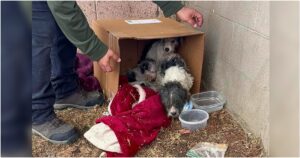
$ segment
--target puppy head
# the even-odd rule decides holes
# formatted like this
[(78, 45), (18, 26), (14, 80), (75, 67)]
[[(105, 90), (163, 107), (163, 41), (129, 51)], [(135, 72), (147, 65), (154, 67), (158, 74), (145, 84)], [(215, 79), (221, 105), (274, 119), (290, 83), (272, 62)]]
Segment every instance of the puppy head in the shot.
[(141, 75), (142, 73), (145, 77), (145, 80), (148, 81), (154, 81), (156, 78), (156, 74), (157, 70), (156, 63), (154, 60), (150, 59), (146, 59), (142, 61), (141, 62), (138, 66), (140, 69)]
[(165, 71), (169, 68), (173, 66), (176, 66), (186, 68), (186, 64), (184, 60), (177, 54), (173, 54), (173, 53), (169, 55), (164, 58), (161, 63), (159, 69), (159, 71), (161, 75), (164, 75)]
[(164, 52), (169, 53), (169, 52), (174, 53), (179, 44), (179, 40), (176, 38), (165, 38), (167, 39), (162, 39), (163, 43), (163, 46)]
[(173, 81), (175, 82), (169, 82), (162, 86), (160, 90), (159, 91), (163, 105), (164, 105), (168, 117), (177, 118), (181, 112), (183, 108), (183, 107), (188, 100), (188, 92), (183, 88), (179, 82)]

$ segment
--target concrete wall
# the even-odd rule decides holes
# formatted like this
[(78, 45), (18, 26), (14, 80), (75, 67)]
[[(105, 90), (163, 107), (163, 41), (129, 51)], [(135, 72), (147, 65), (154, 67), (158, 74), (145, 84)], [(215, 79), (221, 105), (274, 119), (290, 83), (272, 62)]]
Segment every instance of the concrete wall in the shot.
[(194, 7), (201, 11), (204, 16), (204, 25), (202, 29), (206, 34), (206, 38), (205, 57), (203, 69), (203, 84), (205, 89), (216, 90), (223, 93), (227, 99), (227, 103), (226, 107), (237, 119), (241, 121), (243, 125), (256, 135), (261, 137), (267, 152), (269, 147), (269, 93), (269, 70), (270, 66), (269, 57), (269, 2), (260, 2), (256, 1), (248, 2), (224, 2), (211, 1), (207, 2), (185, 2), (186, 5)]
[(299, 65), (300, 61), (300, 20), (299, 16), (300, 10), (300, 5), (299, 1), (272, 1), (270, 4), (270, 38), (270, 53), (271, 51), (270, 60), (270, 106), (270, 145), (269, 150), (270, 156), (285, 157), (300, 157), (300, 117), (299, 119), (300, 113), (299, 99), (300, 93), (299, 87), (300, 79), (300, 69)]
[[(224, 93), (227, 99), (227, 103), (226, 107), (242, 124), (256, 135), (261, 137), (264, 145), (267, 150), (269, 146), (269, 2), (219, 2), (215, 1), (187, 2), (186, 0), (185, 5), (195, 7), (202, 12), (204, 16), (204, 24), (201, 29), (206, 33), (205, 56), (203, 71), (203, 83), (206, 89), (212, 89)], [(101, 1), (95, 2), (78, 1), (79, 5), (87, 16), (89, 22), (94, 19), (117, 18), (147, 18), (163, 16), (161, 11), (151, 2), (105, 2)]]
[(89, 23), (93, 20), (98, 19), (108, 19), (129, 18), (152, 18), (156, 17), (163, 16), (163, 15), (162, 11), (158, 8), (156, 4), (155, 4), (150, 1), (139, 2), (129, 1), (77, 1), (77, 2), (79, 6), (83, 11), (86, 16)]

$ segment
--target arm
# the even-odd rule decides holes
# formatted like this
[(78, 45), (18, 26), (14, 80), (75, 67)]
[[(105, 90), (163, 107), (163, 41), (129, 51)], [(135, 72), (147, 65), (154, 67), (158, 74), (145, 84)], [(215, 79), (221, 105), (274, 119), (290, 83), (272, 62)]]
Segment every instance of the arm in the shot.
[(98, 60), (104, 56), (108, 50), (108, 47), (104, 43), (99, 40), (93, 31), (90, 27), (83, 13), (75, 1), (47, 1), (48, 5), (58, 25), (64, 34), (68, 39), (72, 43), (83, 52), (87, 55), (93, 60)]
[(186, 7), (179, 1), (154, 1), (163, 11), (165, 16), (168, 17), (176, 13), (176, 16), (181, 20), (188, 23), (193, 26), (196, 27), (201, 27), (203, 23), (203, 17), (201, 13), (194, 9), (187, 7)]
[(182, 8), (185, 6), (179, 1), (154, 1), (152, 1), (156, 4), (161, 8), (165, 16), (168, 17), (177, 12)]

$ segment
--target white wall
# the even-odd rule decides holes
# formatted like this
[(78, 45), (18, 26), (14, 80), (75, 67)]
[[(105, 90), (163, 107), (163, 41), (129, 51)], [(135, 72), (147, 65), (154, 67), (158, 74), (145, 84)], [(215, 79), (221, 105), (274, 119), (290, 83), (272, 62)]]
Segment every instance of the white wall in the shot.
[(269, 150), (270, 156), (291, 157), (299, 157), (300, 153), (299, 134), (300, 134), (299, 123), (299, 82), (300, 84), (299, 75), (299, 60), (300, 54), (299, 50), (300, 46), (299, 39), (299, 27), (300, 29), (299, 9), (300, 3), (297, 1), (276, 1), (271, 2), (270, 9), (271, 13), (270, 34), (272, 34), (271, 39), (271, 55), (270, 70), (271, 74), (270, 79), (271, 90), (270, 97), (271, 104), (270, 111), (270, 146)]
[(205, 45), (205, 56), (203, 70), (203, 83), (206, 89), (212, 89), (223, 93), (227, 99), (227, 103), (226, 108), (232, 113), (235, 118), (241, 122), (243, 126), (247, 128), (256, 135), (262, 138), (265, 149), (268, 151), (269, 145), (269, 108), (270, 104), (269, 99), (269, 89), (270, 63), (269, 59), (270, 55), (269, 50), (269, 2), (257, 1), (248, 2), (244, 1), (235, 1), (231, 2), (227, 1), (196, 1), (192, 2), (184, 2), (189, 6), (196, 8), (204, 14), (204, 25), (202, 29), (206, 34)]

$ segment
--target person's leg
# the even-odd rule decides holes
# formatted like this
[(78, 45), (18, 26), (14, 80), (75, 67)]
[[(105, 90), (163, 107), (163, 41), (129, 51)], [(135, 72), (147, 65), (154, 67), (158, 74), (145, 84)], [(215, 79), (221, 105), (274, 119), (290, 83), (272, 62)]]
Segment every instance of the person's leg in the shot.
[(46, 2), (32, 2), (32, 81), (32, 120), (33, 124), (32, 127), (33, 132), (54, 143), (68, 143), (76, 138), (77, 135), (73, 127), (66, 124), (58, 119), (57, 118), (54, 112), (53, 104), (55, 103), (55, 109), (62, 109), (67, 107), (86, 108), (90, 108), (97, 104), (101, 104), (104, 100), (102, 96), (88, 95), (90, 94), (79, 89), (78, 82), (78, 77), (75, 70), (76, 48), (68, 40), (64, 35), (56, 23)]
[(76, 48), (65, 36), (58, 26), (55, 33), (57, 36), (54, 40), (53, 46), (51, 50), (50, 56), (51, 62), (51, 82), (54, 92), (56, 96), (56, 100), (54, 106), (54, 108), (58, 110), (63, 109), (69, 107), (81, 108), (82, 109), (90, 108), (97, 104), (102, 104), (104, 101), (104, 97), (101, 95), (92, 95), (96, 93), (87, 92), (80, 88), (78, 76), (76, 72)]
[(50, 19), (51, 13), (46, 11), (47, 2), (32, 2), (32, 119), (33, 123), (42, 123), (53, 119), (55, 116), (53, 105), (55, 101), (55, 94), (52, 87), (50, 80), (51, 70), (51, 66), (50, 53), (52, 48), (54, 35), (54, 26), (55, 28), (54, 21)]
[(54, 46), (51, 50), (50, 56), (51, 62), (51, 83), (53, 88), (56, 95), (56, 100), (54, 106), (54, 108), (58, 110), (66, 108), (71, 107), (83, 109), (90, 108), (97, 104), (101, 104), (104, 102), (104, 98), (102, 94), (97, 95), (93, 95), (96, 93), (91, 92), (87, 92), (80, 88), (78, 76), (76, 72), (76, 48), (65, 36), (58, 27), (57, 33), (58, 37), (54, 40)]
[(32, 2), (32, 128), (33, 132), (38, 134), (51, 142), (56, 143), (68, 143), (74, 140), (77, 136), (75, 129), (71, 126), (64, 123), (57, 118), (54, 112), (53, 105), (55, 101), (55, 95), (53, 87), (50, 80), (51, 76), (51, 64), (52, 66), (50, 55), (55, 47), (54, 42), (57, 37), (57, 31), (58, 27), (47, 5), (46, 1), (42, 2)]
[(78, 77), (76, 73), (75, 67), (76, 57), (76, 47), (71, 43), (69, 41), (58, 27), (55, 33), (57, 36), (54, 40), (50, 55), (51, 63), (51, 82), (54, 92), (56, 96), (56, 100), (59, 100), (67, 97), (73, 94), (74, 94), (74, 92), (78, 90)]
[(79, 81), (75, 66), (76, 62), (76, 47), (71, 43), (69, 41), (64, 35), (60, 29), (58, 29), (57, 32), (58, 37), (54, 40), (54, 46), (51, 51), (50, 55), (51, 61), (51, 83), (53, 88), (56, 95), (56, 100), (54, 106), (54, 108), (58, 110), (63, 109), (69, 107), (81, 108), (82, 109), (90, 108), (97, 104), (102, 104), (104, 101), (104, 97), (101, 95), (92, 95), (93, 93), (87, 92), (79, 87)]

